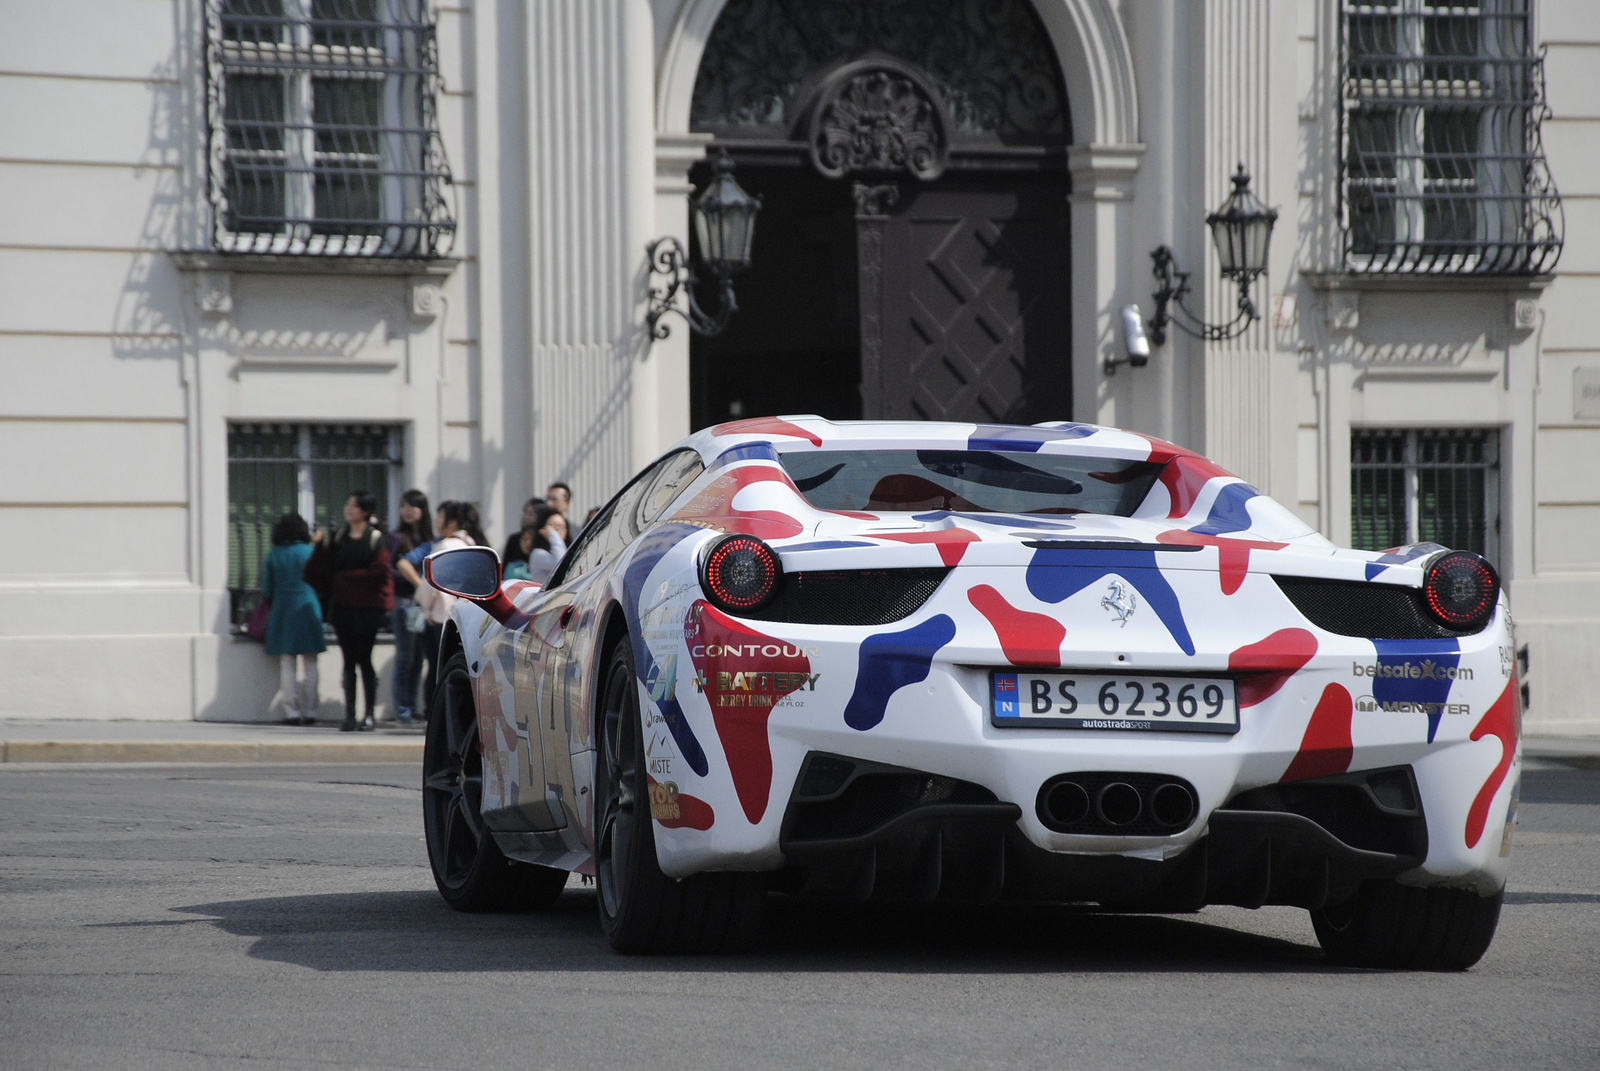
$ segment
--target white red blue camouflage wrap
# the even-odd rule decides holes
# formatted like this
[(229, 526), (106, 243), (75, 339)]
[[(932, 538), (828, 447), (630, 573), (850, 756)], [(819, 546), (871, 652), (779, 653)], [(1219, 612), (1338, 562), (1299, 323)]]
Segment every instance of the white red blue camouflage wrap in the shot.
[[(1197, 455), (1138, 433), (1081, 424), (1023, 427), (826, 420), (797, 417), (725, 423), (686, 440), (706, 467), (653, 524), (601, 565), (546, 591), (513, 582), (505, 588), (519, 612), (497, 622), (469, 601), (455, 606), (452, 633), (472, 671), (484, 757), (483, 813), (509, 857), (590, 873), (596, 679), (606, 637), (626, 631), (635, 657), (659, 865), (671, 878), (715, 870), (774, 870), (790, 862), (779, 840), (808, 753), (824, 753), (966, 781), (1021, 809), (1014, 828), (1037, 850), (1173, 861), (1207, 835), (1213, 812), (1252, 790), (1389, 767), (1410, 767), (1426, 824), (1426, 856), (1397, 880), (1495, 893), (1505, 884), (1519, 770), (1520, 709), (1510, 614), (1503, 595), (1489, 625), (1472, 635), (1378, 640), (1321, 629), (1298, 610), (1273, 575), (1419, 587), (1431, 544), (1377, 554), (1337, 548), (1271, 499)], [(812, 507), (777, 460), (780, 453), (874, 448), (985, 450), (1163, 462), (1165, 467), (1133, 515), (830, 511)], [(1014, 667), (1063, 667), (1085, 673), (1210, 674), (1235, 680), (1240, 724), (1234, 734), (998, 728), (991, 717), (991, 673)], [(703, 551), (724, 533), (749, 533), (774, 547), (786, 572), (951, 566), (951, 572), (909, 617), (876, 627), (737, 618), (708, 604), (698, 573)], [(1034, 802), (1047, 780), (1073, 770), (1178, 776), (1194, 788), (1195, 820), (1170, 835), (1059, 832), (1046, 827)]]

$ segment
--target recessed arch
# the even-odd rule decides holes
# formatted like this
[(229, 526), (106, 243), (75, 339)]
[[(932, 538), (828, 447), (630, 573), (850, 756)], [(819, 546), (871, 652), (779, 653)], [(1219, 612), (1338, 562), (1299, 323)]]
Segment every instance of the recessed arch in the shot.
[[(1056, 53), (1067, 91), (1074, 145), (1086, 146), (1128, 145), (1138, 142), (1138, 105), (1131, 55), (1125, 33), (1110, 0), (1032, 0)], [(656, 100), (656, 127), (658, 134), (688, 134), (696, 79), (708, 40), (727, 0), (686, 0), (678, 12), (659, 57)]]

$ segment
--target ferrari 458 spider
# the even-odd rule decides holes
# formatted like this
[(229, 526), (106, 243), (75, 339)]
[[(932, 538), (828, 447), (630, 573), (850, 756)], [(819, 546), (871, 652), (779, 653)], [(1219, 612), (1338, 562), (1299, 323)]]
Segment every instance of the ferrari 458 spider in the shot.
[(756, 934), (766, 896), (1066, 901), (1118, 910), (1187, 911), (1211, 904), (1303, 906), (1330, 958), (1350, 964), (1466, 968), (1492, 940), (1506, 878), (1519, 776), (1520, 703), (1510, 614), (1492, 566), (1478, 555), (1424, 543), (1375, 553), (1338, 549), (1281, 506), (1195, 453), (1133, 432), (1069, 423), (1025, 427), (785, 418), (728, 423), (696, 434), (635, 477), (583, 531), (545, 587), (503, 581), (492, 549), (453, 549), (428, 559), (432, 583), (460, 597), (445, 633), (425, 756), (425, 825), (432, 868), (444, 899), (463, 910), (551, 901), (572, 871), (594, 877), (603, 932), (625, 952), (736, 947)]

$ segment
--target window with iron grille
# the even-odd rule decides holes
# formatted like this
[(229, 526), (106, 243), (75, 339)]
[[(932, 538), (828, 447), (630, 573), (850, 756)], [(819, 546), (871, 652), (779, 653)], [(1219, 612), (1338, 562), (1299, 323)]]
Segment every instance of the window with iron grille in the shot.
[(452, 180), (439, 135), (436, 111), (438, 84), (435, 26), (425, 0), (206, 0), (210, 188), (216, 248), (234, 253), (429, 258), (448, 254), (454, 235), (454, 213), (446, 195)]
[(261, 565), (271, 548), (271, 526), (286, 513), (300, 513), (312, 527), (331, 531), (343, 523), (343, 506), (351, 491), (367, 490), (377, 498), (376, 516), (388, 523), (391, 504), (398, 502), (403, 450), (403, 429), (390, 425), (256, 424), (232, 424), (228, 431), (228, 584), (233, 625), (240, 629), (260, 602)]
[(1490, 429), (1353, 429), (1351, 444), (1351, 497), (1352, 547), (1365, 550), (1382, 550), (1418, 542), (1434, 542), (1453, 549), (1472, 550), (1497, 563), (1499, 546), (1499, 502), (1498, 433)]
[(1533, 48), (1529, 0), (1394, 0), (1385, 4), (1344, 1), (1343, 8), (1342, 176), (1341, 189), (1346, 269), (1358, 273), (1432, 273), (1531, 274), (1552, 271), (1561, 251), (1564, 228), (1561, 203), (1545, 162), (1539, 125), (1548, 112), (1544, 99), (1542, 55)]

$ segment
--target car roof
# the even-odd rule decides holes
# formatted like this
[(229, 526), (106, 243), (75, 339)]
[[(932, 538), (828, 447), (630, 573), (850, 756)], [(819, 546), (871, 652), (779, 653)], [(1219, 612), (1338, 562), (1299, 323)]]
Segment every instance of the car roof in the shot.
[(939, 447), (962, 449), (1030, 453), (1057, 453), (1164, 461), (1180, 455), (1196, 456), (1189, 450), (1150, 436), (1111, 427), (1067, 421), (1025, 425), (938, 421), (890, 420), (831, 421), (811, 414), (736, 420), (706, 428), (690, 437), (684, 444), (695, 448), (709, 461), (742, 444), (769, 441), (777, 451), (816, 449), (895, 449)]

